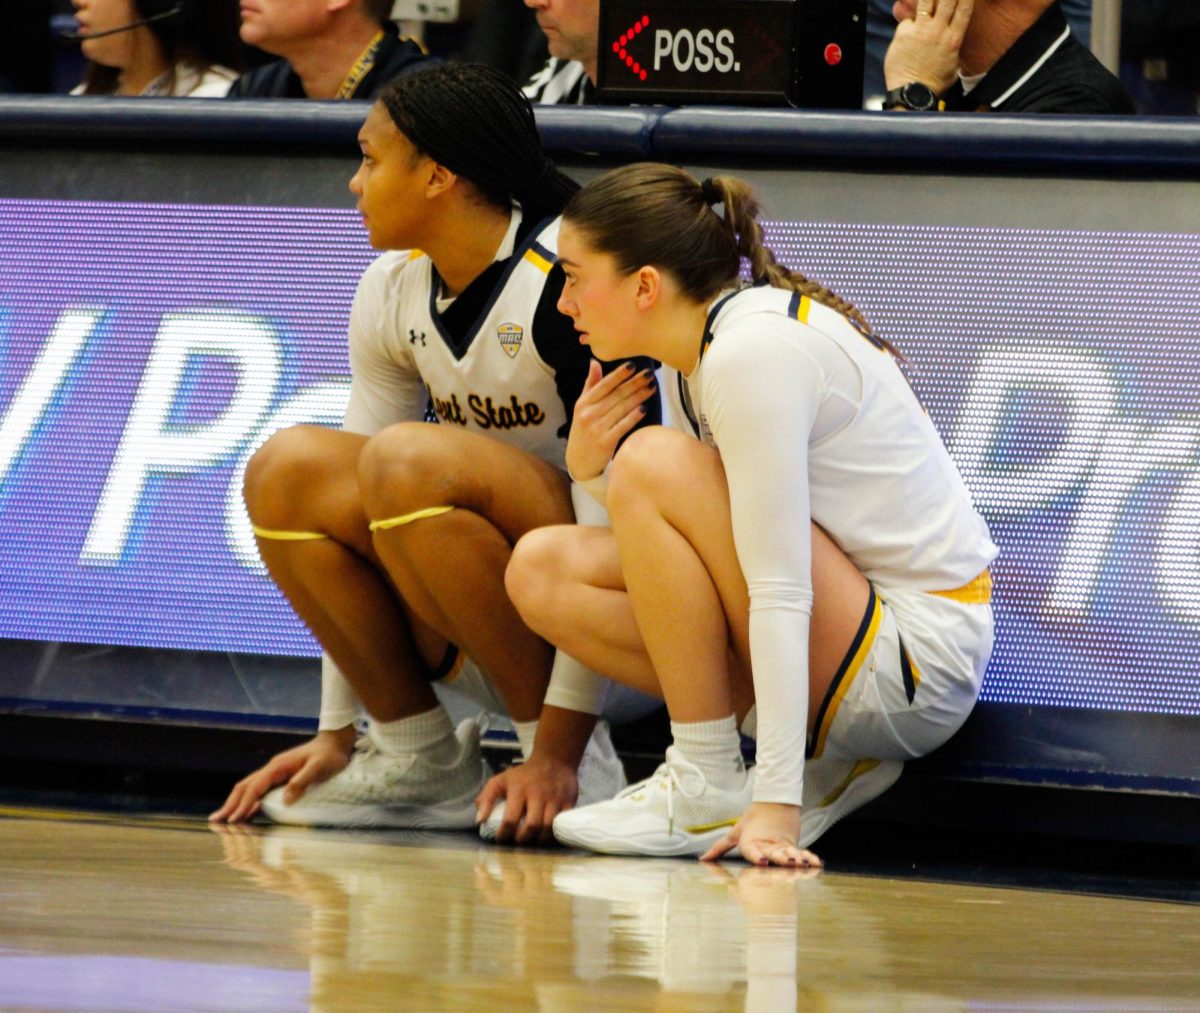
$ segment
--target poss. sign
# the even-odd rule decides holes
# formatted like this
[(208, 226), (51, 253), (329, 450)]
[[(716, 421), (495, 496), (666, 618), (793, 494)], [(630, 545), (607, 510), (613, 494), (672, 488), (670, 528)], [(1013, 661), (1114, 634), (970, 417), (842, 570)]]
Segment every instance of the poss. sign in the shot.
[(861, 106), (866, 0), (828, 0), (807, 3), (787, 0), (601, 0), (597, 93), (602, 102), (693, 104), (789, 105), (830, 108), (857, 108)]

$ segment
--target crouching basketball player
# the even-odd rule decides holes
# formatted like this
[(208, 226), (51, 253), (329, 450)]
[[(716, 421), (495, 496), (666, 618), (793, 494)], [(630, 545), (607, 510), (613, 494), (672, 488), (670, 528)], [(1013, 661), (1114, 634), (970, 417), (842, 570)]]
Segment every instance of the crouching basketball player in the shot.
[[(343, 431), (302, 426), (277, 433), (255, 454), (246, 472), (245, 499), (268, 571), (325, 648), (320, 729), (314, 740), (281, 754), (237, 784), (213, 820), (240, 822), (261, 811), (275, 821), (340, 826), (470, 828), (483, 817), (485, 837), (548, 839), (553, 816), (577, 802), (608, 798), (625, 783), (621, 765), (597, 716), (604, 700), (601, 682), (525, 627), (506, 594), (502, 578), (514, 543), (534, 528), (574, 521), (570, 484), (563, 467), (567, 429), (591, 359), (556, 306), (564, 277), (555, 264), (558, 214), (577, 187), (543, 153), (529, 103), (506, 77), (483, 66), (444, 65), (400, 78), (374, 104), (359, 134), (362, 163), (350, 183), (373, 246), (386, 250), (359, 282), (349, 325), (352, 388)], [(477, 699), (483, 708), (511, 715), (527, 763), (501, 779), (481, 812), (476, 801), (489, 776), (473, 719), (454, 727), (436, 692), (447, 682)], [(660, 414), (651, 373), (625, 363), (614, 374), (629, 404), (619, 435)], [(646, 698), (615, 703), (632, 717), (656, 705)], [(355, 736), (360, 701), (371, 718), (365, 736)], [(440, 424), (422, 421), (429, 406)], [(556, 680), (544, 711), (553, 666)]]
[[(589, 429), (577, 424), (567, 456), (571, 473), (605, 499), (613, 528), (559, 527), (532, 531), (518, 545), (508, 571), (509, 592), (533, 630), (595, 669), (666, 698), (674, 741), (655, 775), (613, 799), (560, 814), (552, 826), (560, 841), (608, 853), (718, 857), (736, 848), (751, 863), (801, 865), (820, 862), (808, 847), (837, 819), (888, 789), (906, 761), (938, 747), (964, 722), (977, 697), (994, 638), (989, 567), (997, 550), (938, 434), (899, 369), (896, 356), (853, 306), (778, 264), (763, 243), (755, 202), (746, 184), (728, 176), (700, 183), (676, 168), (647, 164), (612, 171), (578, 192), (565, 211), (557, 250), (567, 278), (560, 304), (600, 360), (647, 354), (661, 360), (689, 433), (652, 426), (632, 435), (610, 463), (602, 447), (583, 445)], [(621, 395), (597, 379), (577, 402), (576, 413), (620, 411)], [(737, 731), (754, 707), (758, 766), (745, 770)], [(749, 262), (753, 285), (738, 282), (741, 261)]]

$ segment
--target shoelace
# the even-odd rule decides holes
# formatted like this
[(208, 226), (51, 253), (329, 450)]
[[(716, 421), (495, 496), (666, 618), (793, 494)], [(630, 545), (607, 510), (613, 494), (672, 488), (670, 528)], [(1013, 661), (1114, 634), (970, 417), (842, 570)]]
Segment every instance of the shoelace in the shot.
[(364, 781), (369, 779), (367, 763), (379, 753), (378, 748), (368, 734), (361, 734), (355, 741), (353, 749), (354, 754), (347, 767), (347, 775), (357, 781)]
[[(674, 834), (674, 793), (677, 791), (686, 798), (696, 798), (703, 794), (705, 786), (704, 778), (699, 769), (675, 753), (674, 747), (668, 747), (666, 754), (666, 761), (659, 766), (651, 777), (630, 786), (618, 793), (616, 798), (624, 799), (642, 791), (661, 787), (666, 793), (668, 824), (668, 834)], [(696, 791), (689, 791), (685, 786), (679, 772), (680, 767), (690, 768), (699, 778), (700, 788)]]

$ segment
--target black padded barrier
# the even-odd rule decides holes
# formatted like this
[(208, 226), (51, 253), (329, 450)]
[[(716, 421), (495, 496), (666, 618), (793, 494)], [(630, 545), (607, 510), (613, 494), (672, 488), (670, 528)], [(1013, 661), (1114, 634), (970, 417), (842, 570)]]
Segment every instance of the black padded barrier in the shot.
[[(675, 161), (693, 161), (717, 158), (754, 159), (764, 167), (848, 161), (945, 169), (959, 167), (1007, 169), (1034, 164), (1044, 171), (1082, 169), (1123, 175), (1164, 173), (1200, 179), (1200, 122), (1182, 118), (1015, 116), (964, 114), (926, 115), (871, 112), (819, 112), (706, 107), (542, 107), (535, 110), (547, 150), (613, 159), (652, 158)], [(367, 107), (361, 103), (314, 101), (136, 99), (25, 96), (0, 98), (0, 142), (7, 146), (35, 143), (187, 144), (255, 148), (270, 146), (316, 150), (353, 146)]]

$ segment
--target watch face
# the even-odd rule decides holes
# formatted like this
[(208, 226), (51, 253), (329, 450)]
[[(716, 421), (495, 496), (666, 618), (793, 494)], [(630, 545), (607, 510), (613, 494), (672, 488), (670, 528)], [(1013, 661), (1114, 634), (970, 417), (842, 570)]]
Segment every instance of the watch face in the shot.
[(901, 97), (904, 104), (910, 109), (918, 111), (926, 111), (934, 108), (937, 98), (929, 87), (919, 82), (915, 82), (905, 85), (901, 92)]

